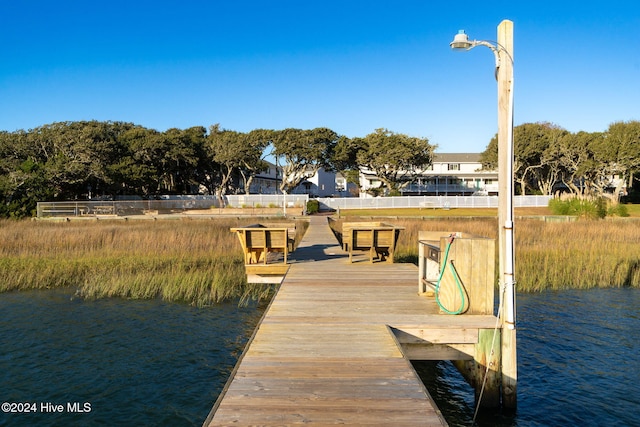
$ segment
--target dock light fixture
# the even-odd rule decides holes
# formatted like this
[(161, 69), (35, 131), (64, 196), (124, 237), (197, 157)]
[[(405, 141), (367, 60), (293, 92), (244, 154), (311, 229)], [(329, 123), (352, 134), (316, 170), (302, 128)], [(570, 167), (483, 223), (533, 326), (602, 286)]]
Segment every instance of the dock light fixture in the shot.
[(498, 165), (499, 187), (498, 215), (499, 229), (500, 306), (499, 316), (502, 324), (502, 335), (501, 352), (502, 395), (503, 407), (516, 409), (517, 360), (516, 352), (515, 277), (514, 235), (513, 176), (514, 153), (513, 130), (513, 21), (503, 20), (497, 27), (497, 42), (470, 40), (467, 34), (462, 30), (455, 35), (450, 47), (455, 50), (469, 50), (477, 46), (487, 46), (495, 55), (495, 73), (498, 89)]
[(508, 50), (498, 43), (492, 44), (492, 42), (481, 40), (469, 40), (468, 36), (464, 30), (459, 30), (458, 34), (455, 35), (453, 40), (450, 44), (450, 47), (455, 50), (463, 50), (467, 51), (473, 49), (474, 47), (481, 46), (488, 47), (494, 53), (496, 64), (496, 69), (495, 74), (497, 80), (498, 77), (498, 72), (501, 61), (501, 53), (504, 53), (508, 57), (513, 67), (513, 60)]

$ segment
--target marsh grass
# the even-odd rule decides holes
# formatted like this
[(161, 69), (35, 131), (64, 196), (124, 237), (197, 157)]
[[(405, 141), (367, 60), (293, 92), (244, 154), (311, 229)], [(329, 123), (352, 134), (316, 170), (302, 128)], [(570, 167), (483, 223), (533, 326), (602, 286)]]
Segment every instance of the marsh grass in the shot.
[[(516, 270), (517, 290), (524, 292), (535, 292), (550, 289), (556, 290), (574, 288), (615, 287), (640, 287), (640, 221), (631, 219), (587, 220), (560, 223), (546, 222), (533, 219), (517, 220), (515, 229), (516, 245)], [(459, 231), (497, 239), (498, 226), (496, 218), (458, 219), (382, 219), (405, 228), (400, 234), (396, 254), (396, 262), (418, 263), (418, 233), (422, 230), (454, 232)]]
[(210, 220), (112, 221), (47, 222), (43, 221), (0, 221), (0, 291), (70, 287), (76, 290), (77, 295), (86, 298), (120, 297), (136, 299), (145, 298), (159, 298), (202, 306), (228, 299), (238, 298), (243, 301), (268, 297), (273, 290), (269, 286), (247, 284), (242, 253), (237, 237), (229, 231), (230, 227), (247, 224), (247, 220), (227, 219)]
[[(274, 289), (268, 286), (247, 284), (240, 245), (236, 236), (229, 231), (230, 227), (248, 224), (246, 220), (220, 218), (215, 220), (109, 221), (48, 222), (44, 221), (0, 221), (0, 291), (70, 287), (80, 296), (86, 298), (120, 297), (136, 299), (143, 298), (159, 298), (202, 306), (228, 299), (250, 300), (268, 298)], [(530, 219), (516, 221), (516, 275), (518, 291), (531, 292), (554, 289), (605, 287), (640, 287), (640, 222), (636, 219), (582, 220), (574, 222), (551, 223)], [(400, 234), (395, 262), (418, 263), (418, 234), (420, 230), (459, 231), (493, 238), (497, 238), (497, 219), (489, 217), (472, 219), (381, 219), (406, 228)], [(298, 221), (298, 242), (307, 226), (306, 221)]]

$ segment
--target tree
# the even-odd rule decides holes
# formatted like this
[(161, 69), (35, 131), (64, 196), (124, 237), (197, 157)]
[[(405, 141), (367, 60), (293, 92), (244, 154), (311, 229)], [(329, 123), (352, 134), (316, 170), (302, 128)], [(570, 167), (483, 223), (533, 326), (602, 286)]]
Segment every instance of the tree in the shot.
[(37, 155), (28, 133), (22, 130), (13, 133), (5, 132), (0, 132), (0, 216), (20, 218), (30, 216), (35, 212), (38, 201), (53, 197), (45, 178), (41, 160)]
[(375, 173), (378, 178), (382, 181), (389, 191), (394, 192), (409, 184), (417, 174), (431, 163), (435, 146), (430, 145), (426, 138), (411, 137), (404, 134), (398, 134), (382, 128), (368, 135), (362, 140), (362, 144), (356, 155), (357, 161), (361, 168), (365, 168)]
[(590, 133), (582, 131), (574, 134), (567, 134), (561, 141), (557, 154), (561, 169), (560, 180), (571, 193), (578, 196), (586, 196), (590, 194), (600, 175), (597, 171), (598, 169), (594, 155), (593, 148), (599, 144), (603, 137), (603, 133)]
[(147, 197), (158, 192), (160, 172), (158, 158), (160, 154), (155, 140), (160, 137), (157, 131), (136, 126), (123, 133), (120, 139), (122, 151), (118, 161), (111, 165), (112, 174), (116, 177), (118, 184), (114, 189), (114, 193), (135, 194)]
[(271, 144), (273, 137), (273, 130), (256, 129), (249, 132), (246, 136), (245, 143), (240, 154), (240, 162), (239, 171), (242, 177), (244, 192), (248, 195), (253, 180), (258, 173), (268, 170), (269, 166), (263, 157), (267, 148)]
[(61, 122), (45, 125), (29, 132), (29, 137), (33, 142), (36, 149), (36, 155), (44, 161), (42, 169), (48, 182), (54, 193), (56, 198), (67, 199), (73, 198), (88, 191), (88, 185), (105, 186), (111, 183), (111, 178), (108, 174), (108, 166), (113, 162), (117, 147), (117, 139), (122, 127), (120, 123), (89, 121), (91, 122)]
[(357, 153), (362, 150), (365, 144), (362, 138), (349, 138), (345, 136), (341, 136), (338, 140), (331, 155), (331, 163), (334, 169), (342, 174), (348, 183), (354, 184), (359, 189), (359, 167), (357, 159)]
[(562, 172), (562, 165), (560, 157), (560, 153), (564, 138), (568, 136), (569, 132), (559, 126), (551, 124), (544, 124), (543, 131), (543, 136), (546, 147), (541, 154), (539, 160), (539, 166), (530, 168), (535, 188), (545, 195), (552, 195), (554, 187), (560, 180)]
[(272, 141), (274, 148), (273, 154), (278, 158), (283, 155), (285, 162), (282, 169), (283, 176), (280, 185), (280, 191), (287, 194), (306, 179), (312, 176), (322, 167), (330, 168), (330, 156), (339, 136), (333, 131), (327, 128), (318, 128), (311, 130), (289, 129), (274, 132)]
[(618, 175), (619, 179), (616, 184), (613, 196), (614, 200), (618, 202), (622, 188), (625, 184), (630, 188), (633, 184), (633, 177), (640, 167), (640, 121), (630, 121), (628, 122), (616, 122), (611, 124), (606, 133), (607, 147), (608, 147), (606, 160), (610, 166), (610, 171), (612, 175)]
[(214, 191), (219, 200), (226, 194), (231, 182), (233, 172), (242, 165), (241, 154), (245, 141), (245, 135), (235, 131), (223, 130), (217, 124), (210, 127), (209, 134), (207, 138), (207, 146), (210, 151), (213, 162), (217, 165), (217, 170), (214, 175), (218, 178), (215, 180)]
[(204, 141), (206, 131), (204, 127), (199, 126), (185, 130), (173, 128), (164, 132), (156, 141), (159, 145), (158, 157), (159, 165), (161, 190), (171, 193), (187, 194), (191, 192), (191, 185), (196, 184), (197, 169), (199, 162), (199, 157)]
[[(569, 133), (555, 124), (543, 122), (537, 123), (525, 123), (514, 128), (514, 180), (519, 183), (520, 194), (527, 194), (527, 188), (549, 194), (560, 176), (559, 165), (554, 153), (559, 149), (556, 145), (564, 135)], [(490, 142), (486, 149), (481, 155), (481, 161), (486, 169), (498, 169), (498, 147), (496, 135)]]

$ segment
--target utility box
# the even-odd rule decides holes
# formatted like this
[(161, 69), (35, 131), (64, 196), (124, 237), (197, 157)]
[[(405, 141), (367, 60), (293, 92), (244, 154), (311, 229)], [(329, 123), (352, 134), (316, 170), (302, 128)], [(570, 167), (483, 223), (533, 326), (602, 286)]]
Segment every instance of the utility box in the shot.
[(495, 239), (458, 232), (444, 232), (422, 231), (419, 234), (419, 293), (435, 294), (443, 312), (459, 314), (494, 314), (495, 254)]

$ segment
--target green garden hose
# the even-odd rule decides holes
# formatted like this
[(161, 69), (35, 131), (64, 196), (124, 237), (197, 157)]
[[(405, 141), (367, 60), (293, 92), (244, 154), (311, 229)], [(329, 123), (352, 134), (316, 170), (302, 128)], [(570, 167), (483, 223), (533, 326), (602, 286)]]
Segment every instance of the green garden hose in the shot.
[(446, 314), (457, 315), (462, 313), (464, 309), (465, 305), (465, 293), (456, 270), (453, 264), (453, 260), (449, 262), (449, 268), (453, 275), (461, 298), (461, 304), (459, 309), (452, 311), (444, 307), (440, 301), (439, 297), (440, 285), (443, 275), (444, 277), (445, 268), (447, 264), (449, 253), (450, 248), (454, 240), (454, 235), (451, 235), (449, 239), (447, 244), (440, 274), (436, 284), (435, 293), (435, 298), (437, 303), (441, 310), (445, 312)]

